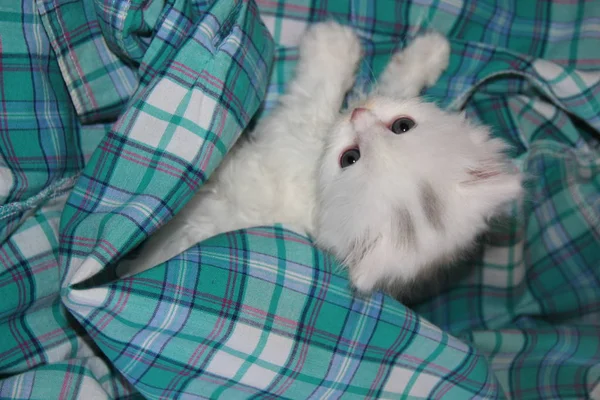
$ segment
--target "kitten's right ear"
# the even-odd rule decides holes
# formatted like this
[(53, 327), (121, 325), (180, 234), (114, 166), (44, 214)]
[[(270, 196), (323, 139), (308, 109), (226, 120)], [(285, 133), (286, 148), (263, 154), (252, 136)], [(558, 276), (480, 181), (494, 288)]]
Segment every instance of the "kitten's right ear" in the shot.
[(464, 191), (466, 196), (478, 210), (488, 216), (495, 214), (498, 207), (509, 202), (517, 199), (521, 196), (523, 191), (522, 182), (522, 175), (518, 172), (509, 170), (510, 166), (508, 163), (494, 162), (487, 162), (470, 169), (467, 171), (469, 178), (460, 184), (461, 189)]
[(478, 148), (479, 153), (478, 161), (467, 169), (467, 178), (459, 184), (460, 189), (465, 192), (465, 196), (472, 201), (472, 205), (485, 214), (493, 214), (499, 206), (519, 198), (523, 193), (522, 183), (523, 179), (522, 175), (511, 162), (507, 155), (509, 145), (503, 140), (491, 137), (489, 130), (483, 126), (473, 125), (474, 129), (469, 132), (472, 141)]

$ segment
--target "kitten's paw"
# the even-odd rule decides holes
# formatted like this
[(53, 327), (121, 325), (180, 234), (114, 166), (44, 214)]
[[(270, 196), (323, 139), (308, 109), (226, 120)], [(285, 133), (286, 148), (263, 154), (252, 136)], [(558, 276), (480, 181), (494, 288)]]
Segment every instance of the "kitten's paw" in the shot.
[(367, 295), (372, 293), (375, 288), (376, 281), (373, 280), (371, 276), (367, 273), (363, 272), (363, 273), (350, 273), (350, 279), (352, 286), (356, 291), (362, 295)]
[(347, 64), (354, 65), (358, 63), (362, 52), (360, 41), (353, 29), (347, 26), (342, 25), (334, 21), (327, 21), (314, 24), (308, 29), (303, 38), (300, 47), (301, 57), (305, 57), (312, 62), (323, 59), (331, 58), (335, 64)]
[(349, 27), (345, 26), (333, 21), (328, 21), (315, 24), (308, 29), (303, 38), (300, 45), (300, 63), (304, 64), (304, 68), (309, 69), (322, 76), (330, 77), (336, 80), (342, 78), (347, 90), (352, 85), (354, 75), (362, 54), (361, 45), (359, 39), (353, 30)]
[(421, 74), (426, 85), (429, 86), (433, 85), (448, 66), (450, 54), (450, 45), (446, 37), (436, 32), (431, 32), (417, 37), (403, 50), (395, 54), (392, 59), (393, 65), (397, 65), (399, 68), (417, 71)]
[(408, 98), (418, 96), (423, 88), (433, 85), (448, 66), (450, 54), (450, 46), (448, 40), (439, 33), (432, 32), (417, 37), (405, 48), (394, 54), (379, 79), (379, 89), (382, 93)]
[(367, 295), (372, 293), (378, 286), (380, 278), (379, 274), (375, 271), (364, 268), (364, 266), (359, 263), (359, 264), (350, 269), (350, 278), (353, 288), (357, 290), (361, 295)]

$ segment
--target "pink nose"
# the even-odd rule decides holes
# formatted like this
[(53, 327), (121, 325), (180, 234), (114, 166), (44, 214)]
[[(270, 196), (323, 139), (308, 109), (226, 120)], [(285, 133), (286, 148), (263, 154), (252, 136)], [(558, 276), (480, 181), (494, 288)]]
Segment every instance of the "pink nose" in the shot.
[(357, 108), (356, 108), (352, 111), (350, 119), (352, 121), (356, 120), (360, 115), (361, 114), (367, 111), (367, 109), (365, 108), (359, 107)]

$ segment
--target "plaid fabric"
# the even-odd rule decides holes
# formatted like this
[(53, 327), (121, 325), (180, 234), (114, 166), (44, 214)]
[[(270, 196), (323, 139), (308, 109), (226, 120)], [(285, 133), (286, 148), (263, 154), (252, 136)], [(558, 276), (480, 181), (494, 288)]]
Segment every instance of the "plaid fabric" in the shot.
[[(600, 3), (571, 1), (487, 2), (478, 1), (336, 2), (298, 0), (245, 2), (229, 0), (111, 1), (28, 0), (0, 5), (0, 289), (0, 398), (175, 398), (366, 398), (600, 398), (600, 108)], [(180, 209), (217, 166), (258, 109), (258, 118), (271, 108), (294, 70), (298, 38), (310, 23), (330, 17), (356, 28), (368, 50), (357, 85), (369, 85), (382, 69), (393, 50), (422, 30), (434, 29), (448, 35), (453, 43), (450, 69), (426, 95), (447, 108), (466, 108), (469, 117), (486, 123), (512, 144), (516, 164), (529, 175), (526, 200), (511, 207), (513, 217), (496, 221), (466, 264), (474, 268), (440, 295), (410, 309), (381, 294), (359, 299), (349, 291), (347, 276), (332, 257), (314, 248), (308, 239), (281, 226), (262, 227), (227, 233), (203, 242), (166, 263), (127, 279), (113, 281), (115, 264)]]

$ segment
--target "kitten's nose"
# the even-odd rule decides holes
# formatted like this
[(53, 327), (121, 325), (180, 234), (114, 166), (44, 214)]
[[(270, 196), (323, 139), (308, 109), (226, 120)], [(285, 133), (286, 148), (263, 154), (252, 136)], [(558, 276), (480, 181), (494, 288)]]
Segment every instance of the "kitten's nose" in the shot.
[(351, 114), (350, 120), (354, 122), (359, 116), (361, 114), (368, 111), (366, 108), (358, 107), (353, 110)]

